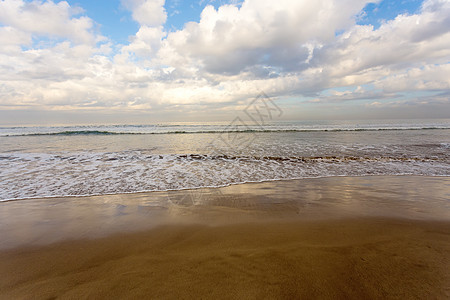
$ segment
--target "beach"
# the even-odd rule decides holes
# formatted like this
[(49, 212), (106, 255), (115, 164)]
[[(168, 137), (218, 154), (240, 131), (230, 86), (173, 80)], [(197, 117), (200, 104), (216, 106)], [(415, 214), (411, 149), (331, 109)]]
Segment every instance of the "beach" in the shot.
[(0, 0), (0, 300), (33, 299), (346, 299), (450, 299), (450, 0), (307, 1), (237, 0), (218, 1), (142, 0), (91, 1), (83, 0)]
[(381, 298), (390, 299), (429, 298), (444, 299), (450, 296), (450, 214), (448, 199), (450, 182), (448, 177), (402, 176), (374, 176), (370, 177), (339, 177), (281, 181), (236, 185), (220, 188), (100, 196), (94, 197), (33, 199), (0, 203), (2, 241), (0, 245), (0, 298), (5, 299), (156, 298), (223, 298), (230, 299), (279, 298)]

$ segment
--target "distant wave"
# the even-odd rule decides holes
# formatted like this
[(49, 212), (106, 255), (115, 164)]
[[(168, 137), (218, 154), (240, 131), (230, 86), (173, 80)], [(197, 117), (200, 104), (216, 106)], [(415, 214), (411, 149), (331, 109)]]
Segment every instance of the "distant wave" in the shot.
[(25, 136), (66, 136), (89, 135), (144, 135), (167, 134), (202, 134), (239, 133), (278, 133), (301, 132), (354, 132), (377, 131), (392, 131), (415, 130), (443, 130), (450, 129), (450, 127), (394, 127), (392, 128), (329, 128), (307, 129), (257, 129), (235, 130), (183, 130), (171, 131), (149, 132), (134, 132), (112, 131), (90, 130), (74, 130), (55, 132), (35, 133), (20, 133), (0, 135), (4, 137)]
[(75, 131), (63, 131), (59, 132), (41, 133), (33, 133), (21, 134), (17, 134), (5, 135), (8, 136), (50, 136), (48, 135), (54, 136), (61, 135), (65, 136), (78, 135), (109, 135), (128, 134), (126, 133), (115, 132), (107, 131), (87, 130), (77, 130)]

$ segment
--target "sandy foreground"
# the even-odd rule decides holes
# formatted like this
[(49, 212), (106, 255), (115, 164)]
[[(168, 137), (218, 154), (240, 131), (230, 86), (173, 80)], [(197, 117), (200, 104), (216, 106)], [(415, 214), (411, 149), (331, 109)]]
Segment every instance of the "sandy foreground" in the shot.
[(410, 299), (448, 299), (450, 295), (450, 224), (449, 212), (450, 178), (404, 177), (331, 178), (252, 184), (193, 192), (147, 193), (96, 197), (28, 200), (0, 203), (0, 299), (167, 298), (223, 298), (228, 299), (293, 298)]

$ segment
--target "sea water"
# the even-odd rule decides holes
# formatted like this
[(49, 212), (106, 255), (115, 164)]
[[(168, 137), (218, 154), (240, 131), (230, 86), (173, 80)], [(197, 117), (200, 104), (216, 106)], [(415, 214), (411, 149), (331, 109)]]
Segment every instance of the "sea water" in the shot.
[(110, 194), (184, 189), (221, 186), (240, 183), (305, 178), (340, 176), (405, 175), (450, 176), (450, 119), (417, 120), (311, 121), (271, 121), (260, 124), (238, 118), (230, 122), (212, 123), (175, 123), (136, 125), (37, 126), (21, 127), (0, 127), (0, 201), (15, 199), (66, 196)]

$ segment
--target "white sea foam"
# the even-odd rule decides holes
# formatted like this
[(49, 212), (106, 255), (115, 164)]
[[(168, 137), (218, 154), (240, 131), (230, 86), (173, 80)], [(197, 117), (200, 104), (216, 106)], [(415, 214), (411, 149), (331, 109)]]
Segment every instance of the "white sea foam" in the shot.
[(193, 188), (209, 186), (220, 186), (237, 183), (287, 179), (332, 176), (397, 175), (407, 174), (443, 176), (450, 175), (450, 166), (437, 159), (402, 159), (390, 157), (367, 158), (361, 157), (297, 157), (293, 158), (271, 157), (236, 157), (220, 156), (212, 157), (192, 155), (143, 155), (138, 152), (125, 152), (121, 153), (65, 153), (55, 154), (37, 153), (15, 154), (0, 154), (1, 178), (0, 200), (36, 197), (108, 194), (144, 191), (155, 191)]

